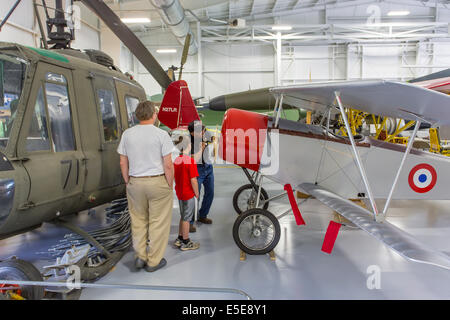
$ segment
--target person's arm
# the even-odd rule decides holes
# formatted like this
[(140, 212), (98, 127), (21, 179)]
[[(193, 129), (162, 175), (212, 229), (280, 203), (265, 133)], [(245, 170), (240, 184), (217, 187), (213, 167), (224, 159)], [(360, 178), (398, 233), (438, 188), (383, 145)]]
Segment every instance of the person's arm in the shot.
[(197, 152), (193, 154), (193, 157), (196, 163), (201, 163), (202, 159), (202, 155), (205, 148), (206, 147), (206, 143), (204, 142), (201, 143), (201, 148)]
[(170, 154), (167, 155), (163, 157), (164, 172), (166, 180), (168, 184), (171, 188), (173, 188), (174, 172), (174, 168), (172, 160), (172, 155)]
[(128, 184), (129, 180), (129, 164), (128, 157), (123, 155), (120, 155), (120, 166), (122, 174), (125, 184)]
[(194, 191), (195, 196), (198, 200), (199, 196), (199, 193), (198, 182), (196, 177), (192, 178), (191, 179), (191, 184)]

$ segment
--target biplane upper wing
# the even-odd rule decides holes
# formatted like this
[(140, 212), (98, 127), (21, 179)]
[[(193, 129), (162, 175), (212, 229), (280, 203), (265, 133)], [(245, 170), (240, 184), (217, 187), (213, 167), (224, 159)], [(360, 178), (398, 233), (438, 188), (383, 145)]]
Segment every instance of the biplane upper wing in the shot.
[(405, 258), (416, 262), (428, 264), (444, 268), (450, 270), (450, 257), (443, 253), (437, 251), (420, 242), (409, 234), (398, 228), (386, 221), (380, 222), (376, 222), (371, 212), (352, 202), (341, 197), (318, 185), (310, 183), (304, 183), (299, 185), (300, 189), (314, 197), (346, 218), (357, 226), (382, 242)]
[(377, 115), (412, 120), (416, 120), (418, 118), (437, 125), (450, 125), (450, 96), (436, 91), (431, 90), (415, 85), (407, 83), (383, 80), (364, 80), (361, 81), (329, 82), (280, 87), (275, 87), (269, 90), (274, 94), (281, 95), (282, 93), (284, 101), (301, 108), (316, 110), (325, 110), (334, 104), (336, 98), (335, 93), (339, 92), (343, 105), (349, 107)]

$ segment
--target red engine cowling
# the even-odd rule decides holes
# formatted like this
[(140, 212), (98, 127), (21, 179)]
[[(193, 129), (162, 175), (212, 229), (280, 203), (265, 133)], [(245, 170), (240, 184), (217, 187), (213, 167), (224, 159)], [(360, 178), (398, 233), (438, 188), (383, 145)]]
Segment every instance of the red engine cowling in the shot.
[(219, 144), (219, 156), (226, 161), (254, 171), (258, 171), (260, 166), (260, 162), (264, 147), (267, 135), (268, 117), (265, 115), (238, 109), (228, 109), (224, 116)]

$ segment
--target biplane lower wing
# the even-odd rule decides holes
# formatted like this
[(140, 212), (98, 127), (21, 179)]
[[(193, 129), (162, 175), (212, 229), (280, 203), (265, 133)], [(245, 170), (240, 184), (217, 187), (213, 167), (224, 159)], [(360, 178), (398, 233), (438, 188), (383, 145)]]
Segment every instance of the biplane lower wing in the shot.
[(344, 199), (320, 186), (310, 183), (304, 183), (299, 185), (300, 189), (309, 194), (340, 214), (360, 228), (373, 236), (406, 259), (416, 262), (428, 264), (444, 268), (450, 270), (450, 257), (443, 253), (437, 251), (420, 242), (409, 234), (398, 228), (386, 221), (380, 222), (376, 222), (371, 212), (348, 200)]

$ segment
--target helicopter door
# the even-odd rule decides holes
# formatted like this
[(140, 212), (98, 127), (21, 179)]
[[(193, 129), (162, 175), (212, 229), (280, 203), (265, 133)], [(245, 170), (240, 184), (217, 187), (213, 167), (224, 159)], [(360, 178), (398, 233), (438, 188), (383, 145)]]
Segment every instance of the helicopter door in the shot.
[(80, 201), (85, 176), (84, 171), (83, 153), (81, 147), (74, 93), (71, 71), (66, 69), (43, 63), (39, 63), (36, 72), (30, 96), (27, 107), (21, 134), (21, 145), (19, 149), (24, 166), (29, 174), (30, 182), (30, 187), (27, 206), (31, 207), (44, 205), (48, 206), (49, 214), (53, 214), (57, 211), (67, 212), (76, 208)]
[(115, 187), (123, 183), (121, 172), (118, 168), (119, 160), (119, 155), (117, 152), (117, 148), (120, 141), (121, 132), (120, 115), (118, 111), (118, 100), (113, 78), (111, 77), (96, 74), (93, 79), (99, 122), (101, 141), (100, 149), (99, 149), (101, 161), (101, 175), (99, 185), (100, 189)]

